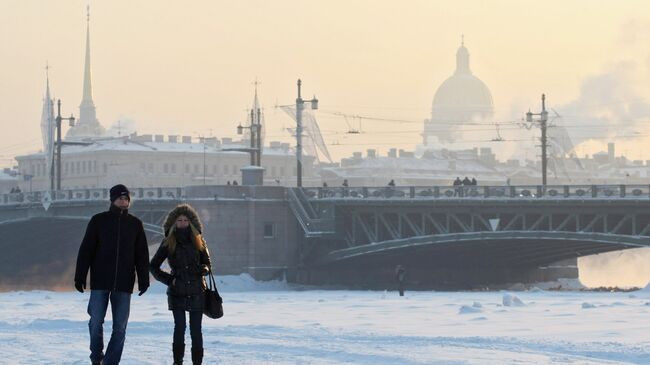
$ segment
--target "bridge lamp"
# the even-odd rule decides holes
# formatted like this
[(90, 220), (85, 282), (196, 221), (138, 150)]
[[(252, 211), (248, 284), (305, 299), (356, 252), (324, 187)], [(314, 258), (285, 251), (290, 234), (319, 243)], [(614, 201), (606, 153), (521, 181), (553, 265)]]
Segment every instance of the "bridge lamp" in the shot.
[(242, 135), (243, 134), (243, 130), (244, 128), (241, 124), (241, 122), (237, 127), (237, 133), (238, 135)]
[(531, 123), (533, 122), (533, 113), (529, 110), (526, 114), (526, 122)]

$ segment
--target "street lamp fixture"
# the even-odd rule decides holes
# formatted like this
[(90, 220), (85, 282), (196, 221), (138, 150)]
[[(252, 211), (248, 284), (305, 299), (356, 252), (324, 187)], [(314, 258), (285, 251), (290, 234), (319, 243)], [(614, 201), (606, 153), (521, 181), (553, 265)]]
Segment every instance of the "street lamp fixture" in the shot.
[(260, 118), (260, 114), (258, 109), (258, 123), (255, 122), (255, 111), (251, 110), (251, 126), (242, 126), (240, 122), (236, 128), (238, 135), (242, 135), (244, 129), (248, 129), (251, 131), (250, 138), (250, 147), (246, 148), (224, 149), (225, 150), (234, 150), (248, 152), (250, 153), (250, 166), (261, 166), (261, 157), (262, 145), (261, 138), (262, 126), (259, 122)]
[(304, 107), (305, 102), (310, 102), (312, 110), (318, 110), (318, 100), (315, 96), (315, 94), (311, 100), (306, 100), (302, 99), (301, 94), (301, 81), (302, 80), (298, 79), (297, 84), (298, 92), (298, 96), (296, 99), (296, 120), (297, 124), (296, 129), (296, 139), (297, 143), (296, 147), (297, 167), (296, 171), (297, 179), (297, 186), (302, 188), (302, 133), (303, 129), (302, 122), (302, 114)]
[[(55, 141), (56, 149), (56, 189), (57, 191), (61, 190), (61, 164), (62, 166), (61, 158), (62, 146), (67, 145), (88, 145), (93, 144), (88, 142), (67, 142), (62, 141), (62, 134), (61, 130), (62, 126), (62, 121), (67, 119), (69, 127), (74, 127), (76, 120), (72, 114), (67, 118), (61, 117), (61, 101), (60, 98), (57, 102), (57, 117), (55, 118), (56, 124), (56, 143)], [(54, 190), (54, 175), (52, 172), (51, 177), (51, 190)]]
[[(533, 113), (529, 110), (526, 114), (526, 122), (531, 123), (538, 121), (540, 123), (541, 135), (541, 141), (542, 163), (542, 185), (545, 186), (547, 185), (547, 127), (548, 113), (545, 107), (545, 94), (542, 94), (542, 111), (539, 113)], [(537, 116), (539, 117), (536, 121), (533, 117)]]

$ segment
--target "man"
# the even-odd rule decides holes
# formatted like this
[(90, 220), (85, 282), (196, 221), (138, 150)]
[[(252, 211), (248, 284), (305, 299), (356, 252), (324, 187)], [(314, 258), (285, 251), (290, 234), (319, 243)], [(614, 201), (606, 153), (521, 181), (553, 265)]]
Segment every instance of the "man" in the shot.
[(400, 296), (404, 296), (404, 284), (406, 273), (406, 272), (405, 268), (401, 265), (397, 265), (395, 271), (396, 279), (398, 283), (398, 287), (399, 293)]
[[(142, 222), (137, 218), (129, 214), (130, 196), (129, 190), (122, 184), (113, 186), (110, 190), (111, 205), (108, 211), (94, 215), (88, 224), (78, 255), (75, 276), (75, 288), (83, 293), (86, 286), (86, 277), (90, 268), (90, 297), (88, 305), (91, 359), (92, 364), (112, 365), (119, 364), (123, 349), (127, 324), (130, 310), (130, 302), (137, 271), (139, 295), (143, 295), (149, 286), (149, 256), (147, 242)], [(104, 355), (103, 324), (109, 302), (110, 300), (113, 324), (111, 337)]]

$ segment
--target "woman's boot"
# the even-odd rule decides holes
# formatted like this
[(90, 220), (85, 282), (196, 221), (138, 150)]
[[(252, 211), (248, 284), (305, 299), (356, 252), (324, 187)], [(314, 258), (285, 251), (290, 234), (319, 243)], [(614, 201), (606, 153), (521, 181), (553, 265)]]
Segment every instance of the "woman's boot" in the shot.
[(185, 345), (184, 343), (178, 344), (174, 343), (173, 346), (173, 355), (174, 365), (182, 365), (184, 356)]
[(202, 364), (203, 354), (203, 348), (196, 348), (192, 347), (191, 349), (192, 357), (192, 361), (193, 365), (200, 365)]

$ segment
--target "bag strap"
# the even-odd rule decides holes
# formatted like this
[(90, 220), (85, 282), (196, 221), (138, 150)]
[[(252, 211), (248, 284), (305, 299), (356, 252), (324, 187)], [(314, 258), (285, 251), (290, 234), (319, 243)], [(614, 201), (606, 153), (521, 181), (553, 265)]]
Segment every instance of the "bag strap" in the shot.
[(208, 284), (208, 288), (211, 290), (218, 292), (215, 279), (214, 278), (213, 274), (210, 267), (208, 272), (209, 276)]

